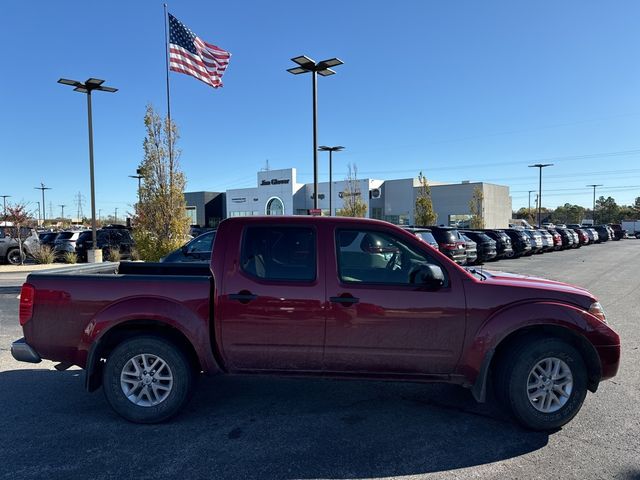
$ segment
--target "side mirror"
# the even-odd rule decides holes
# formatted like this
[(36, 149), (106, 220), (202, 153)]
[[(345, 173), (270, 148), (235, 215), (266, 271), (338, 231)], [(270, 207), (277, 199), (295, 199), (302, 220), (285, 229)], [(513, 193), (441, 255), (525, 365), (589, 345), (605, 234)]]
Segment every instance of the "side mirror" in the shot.
[(445, 278), (444, 273), (441, 267), (433, 264), (424, 264), (413, 270), (410, 275), (411, 284), (422, 286), (428, 289), (437, 290), (445, 285)]

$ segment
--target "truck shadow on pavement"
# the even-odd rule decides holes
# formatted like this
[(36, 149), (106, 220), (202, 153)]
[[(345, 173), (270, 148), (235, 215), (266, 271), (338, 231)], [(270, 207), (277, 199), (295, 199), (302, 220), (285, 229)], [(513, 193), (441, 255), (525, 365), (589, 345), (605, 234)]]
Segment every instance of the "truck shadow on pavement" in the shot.
[(168, 478), (185, 477), (225, 479), (256, 478), (261, 479), (383, 477), (437, 472), (485, 464), (520, 456), (544, 447), (548, 441), (548, 434), (523, 430), (492, 405), (477, 405), (467, 390), (448, 385), (299, 379), (235, 377), (203, 378), (185, 412), (168, 423), (157, 425), (137, 425), (126, 422), (111, 411), (100, 391), (88, 395), (83, 389), (84, 375), (80, 370), (61, 372), (35, 369), (0, 372), (0, 429), (5, 439), (0, 457), (5, 478)]

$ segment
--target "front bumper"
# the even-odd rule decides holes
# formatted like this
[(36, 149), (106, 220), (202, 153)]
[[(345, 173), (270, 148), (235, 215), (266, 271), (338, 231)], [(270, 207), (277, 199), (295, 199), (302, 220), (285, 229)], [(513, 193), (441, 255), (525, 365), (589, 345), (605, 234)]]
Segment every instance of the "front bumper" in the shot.
[(14, 341), (11, 346), (11, 353), (14, 358), (15, 359), (22, 362), (35, 363), (41, 362), (41, 358), (39, 354), (28, 344), (27, 344), (25, 339), (21, 337), (21, 339)]
[(599, 356), (601, 365), (601, 380), (605, 380), (613, 377), (617, 374), (620, 363), (621, 349), (621, 345), (614, 345), (610, 346), (596, 346), (595, 348)]

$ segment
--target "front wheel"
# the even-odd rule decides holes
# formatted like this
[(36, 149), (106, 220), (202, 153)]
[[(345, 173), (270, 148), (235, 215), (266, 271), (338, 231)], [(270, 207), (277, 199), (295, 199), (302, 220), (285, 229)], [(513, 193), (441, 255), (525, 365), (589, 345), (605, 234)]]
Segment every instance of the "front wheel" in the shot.
[(103, 373), (103, 387), (107, 401), (117, 413), (129, 421), (137, 423), (157, 423), (168, 419), (178, 413), (188, 402), (193, 383), (193, 371), (184, 353), (172, 343), (160, 337), (142, 336), (129, 339), (118, 345), (108, 357)]
[(586, 396), (587, 386), (587, 373), (585, 364), (579, 352), (571, 345), (557, 338), (530, 337), (522, 340), (507, 352), (498, 368), (498, 393), (503, 402), (510, 408), (516, 418), (523, 426), (535, 430), (549, 430), (558, 428), (566, 424), (578, 413)]
[(21, 252), (18, 248), (14, 248), (7, 253), (7, 262), (12, 265), (19, 265), (24, 261), (25, 257), (24, 253), (21, 253)]

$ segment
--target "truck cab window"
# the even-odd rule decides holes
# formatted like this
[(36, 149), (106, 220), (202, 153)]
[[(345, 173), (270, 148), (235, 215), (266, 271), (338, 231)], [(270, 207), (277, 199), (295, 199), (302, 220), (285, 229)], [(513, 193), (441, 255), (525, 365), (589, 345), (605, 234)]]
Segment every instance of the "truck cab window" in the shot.
[(313, 281), (316, 277), (316, 238), (314, 229), (299, 227), (248, 227), (245, 231), (242, 247), (241, 262), (242, 270), (249, 275), (266, 280), (283, 281)]
[(427, 253), (420, 251), (401, 240), (386, 233), (374, 231), (364, 231), (342, 230), (337, 233), (336, 241), (338, 265), (340, 280), (347, 283), (363, 283), (409, 285), (413, 284), (412, 278), (419, 267), (429, 264), (438, 265)]

